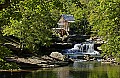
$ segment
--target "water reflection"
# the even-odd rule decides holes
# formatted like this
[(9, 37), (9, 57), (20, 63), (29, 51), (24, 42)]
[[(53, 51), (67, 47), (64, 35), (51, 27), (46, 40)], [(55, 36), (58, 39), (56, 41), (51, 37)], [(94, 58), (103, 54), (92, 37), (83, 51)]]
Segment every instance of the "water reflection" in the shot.
[(8, 72), (4, 71), (6, 72), (0, 72), (0, 78), (26, 78), (26, 74), (30, 73), (28, 72), (21, 71), (17, 72)]
[(94, 69), (96, 67), (100, 66), (100, 62), (92, 62), (94, 61), (90, 62), (92, 61), (86, 62), (81, 62), (77, 61), (73, 63), (73, 68), (77, 68), (88, 69)]
[(96, 62), (75, 62), (75, 63), (69, 66), (65, 67), (54, 68), (48, 69), (42, 69), (30, 71), (22, 72), (24, 71), (18, 72), (0, 72), (0, 78), (120, 78), (120, 66), (102, 65), (100, 63)]

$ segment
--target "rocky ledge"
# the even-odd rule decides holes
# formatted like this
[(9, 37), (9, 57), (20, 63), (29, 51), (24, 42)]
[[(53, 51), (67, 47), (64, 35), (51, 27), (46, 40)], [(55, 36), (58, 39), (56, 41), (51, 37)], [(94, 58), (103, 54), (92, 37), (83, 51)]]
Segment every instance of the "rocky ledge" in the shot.
[(65, 57), (65, 56), (58, 52), (52, 52), (48, 57), (47, 55), (40, 57), (35, 56), (29, 57), (20, 57), (16, 56), (12, 57), (8, 57), (5, 59), (9, 62), (13, 62), (17, 63), (20, 67), (20, 68), (24, 69), (31, 68), (49, 68), (56, 67), (65, 66), (73, 62), (68, 58)]

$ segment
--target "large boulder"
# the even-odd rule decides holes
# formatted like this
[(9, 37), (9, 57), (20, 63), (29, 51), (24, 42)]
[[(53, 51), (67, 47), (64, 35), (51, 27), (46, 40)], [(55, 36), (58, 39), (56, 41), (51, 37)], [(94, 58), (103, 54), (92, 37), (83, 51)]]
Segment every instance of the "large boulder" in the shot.
[(50, 55), (50, 57), (63, 61), (64, 61), (65, 56), (58, 52), (52, 52)]

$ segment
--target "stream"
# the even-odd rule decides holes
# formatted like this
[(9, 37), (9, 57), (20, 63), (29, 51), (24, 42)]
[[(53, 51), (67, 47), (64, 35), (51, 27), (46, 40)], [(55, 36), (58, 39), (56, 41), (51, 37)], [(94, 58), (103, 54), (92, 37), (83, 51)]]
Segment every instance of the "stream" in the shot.
[(31, 69), (19, 71), (14, 72), (10, 71), (12, 72), (0, 72), (0, 78), (120, 78), (120, 66), (118, 65), (117, 65), (101, 64), (100, 62), (90, 61), (85, 62), (84, 60), (84, 62), (78, 61), (77, 61), (72, 64), (68, 66), (55, 68), (42, 68), (35, 70), (31, 70)]

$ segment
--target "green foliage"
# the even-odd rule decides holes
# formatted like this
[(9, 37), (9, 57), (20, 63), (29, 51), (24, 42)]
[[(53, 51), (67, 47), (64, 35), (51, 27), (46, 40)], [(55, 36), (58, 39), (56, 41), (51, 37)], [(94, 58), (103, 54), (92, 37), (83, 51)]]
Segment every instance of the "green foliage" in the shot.
[[(26, 1), (20, 1), (17, 3), (11, 3), (10, 7), (9, 7), (4, 11), (3, 12), (3, 16), (4, 20), (2, 21), (7, 21), (7, 22), (6, 26), (4, 22), (3, 31), (4, 35), (12, 35), (17, 37), (22, 41), (20, 41), (22, 46), (24, 43), (25, 47), (26, 47), (30, 49), (35, 50), (36, 44), (39, 44), (44, 45), (44, 44), (48, 45), (50, 40), (51, 33), (50, 31), (50, 27), (51, 25), (52, 27), (54, 19), (53, 21), (51, 17), (52, 16), (50, 12), (51, 6), (50, 8), (50, 3), (46, 1), (42, 1), (36, 0), (38, 1), (31, 0), (33, 1), (29, 0), (24, 0)], [(6, 19), (8, 20), (5, 20)]]
[(12, 35), (20, 39), (20, 42), (21, 48), (24, 44), (24, 47), (28, 48), (34, 51), (37, 49), (37, 45), (48, 45), (50, 44), (51, 30), (52, 27), (56, 27), (57, 25), (57, 23), (61, 14), (71, 14), (75, 16), (76, 22), (73, 24), (71, 24), (71, 28), (75, 29), (74, 28), (75, 26), (76, 30), (74, 31), (78, 33), (76, 34), (85, 34), (89, 32), (90, 30), (90, 28), (88, 26), (88, 20), (87, 22), (85, 11), (86, 13), (86, 9), (84, 10), (85, 7), (83, 6), (87, 6), (83, 3), (81, 5), (81, 2), (76, 0), (49, 0), (51, 1), (45, 0), (11, 0), (11, 2), (10, 6), (2, 11), (1, 10), (0, 17), (1, 17), (0, 20), (1, 24), (0, 25), (3, 29), (3, 34), (8, 36), (11, 35)]
[(89, 21), (88, 23), (87, 17), (88, 11), (86, 10), (88, 10), (86, 6), (87, 6), (86, 3), (87, 5), (87, 1), (85, 0), (63, 0), (61, 1), (63, 4), (63, 8), (65, 9), (62, 13), (66, 14), (70, 14), (74, 16), (75, 20), (75, 23), (71, 23), (70, 26), (70, 30), (71, 28), (72, 33), (76, 34), (85, 35), (86, 34), (90, 34), (91, 27), (89, 25)]
[(7, 56), (10, 56), (11, 52), (12, 51), (10, 51), (6, 48), (2, 46), (0, 46), (0, 58), (3, 58)]
[(19, 69), (18, 65), (14, 63), (9, 63), (5, 61), (1, 61), (0, 59), (0, 69), (8, 70), (13, 69)]
[(6, 0), (1, 0), (0, 3), (1, 4)]
[(0, 69), (18, 69), (18, 65), (15, 65), (17, 64), (10, 62), (12, 63), (9, 63), (4, 60), (5, 58), (6, 57), (11, 56), (11, 51), (10, 51), (6, 48), (2, 46), (0, 46)]
[(98, 0), (94, 1), (91, 1), (89, 4), (90, 10), (91, 8), (89, 19), (90, 22), (93, 27), (93, 31), (96, 31), (97, 35), (103, 38), (106, 42), (106, 43), (102, 45), (102, 49), (105, 54), (109, 55), (116, 56), (120, 54), (120, 49), (119, 45), (120, 46), (119, 42), (120, 34), (120, 18), (119, 20), (120, 14), (120, 1), (118, 0)]

